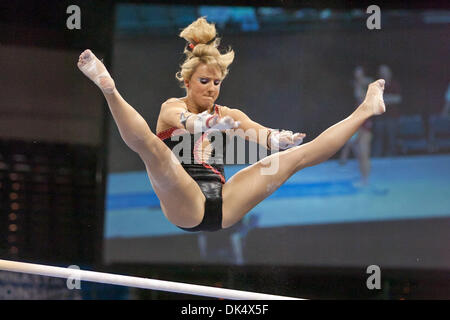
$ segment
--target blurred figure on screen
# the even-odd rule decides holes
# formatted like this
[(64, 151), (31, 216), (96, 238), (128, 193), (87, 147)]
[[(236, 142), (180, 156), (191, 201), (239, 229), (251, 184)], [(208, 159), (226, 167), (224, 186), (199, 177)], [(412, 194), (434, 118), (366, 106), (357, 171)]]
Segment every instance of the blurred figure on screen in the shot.
[(208, 242), (215, 242), (211, 241), (214, 235), (203, 233), (198, 233), (198, 245), (201, 258), (205, 261), (216, 263), (222, 261), (222, 262), (233, 263), (237, 265), (243, 265), (245, 261), (244, 251), (246, 243), (247, 236), (250, 231), (258, 227), (259, 221), (259, 214), (254, 212), (252, 214), (246, 216), (229, 230), (228, 236), (229, 238), (229, 242), (221, 243), (220, 248), (210, 244), (208, 247)]
[[(385, 64), (381, 64), (378, 69), (378, 76), (382, 77), (386, 80), (385, 87), (385, 103), (388, 108), (385, 119), (384, 117), (382, 121), (375, 119), (375, 134), (377, 138), (375, 149), (378, 151), (377, 154), (384, 150), (384, 155), (388, 156), (392, 156), (396, 154), (396, 148), (395, 144), (397, 123), (400, 116), (400, 105), (402, 101), (401, 88), (398, 82), (393, 78), (393, 74), (391, 68)], [(378, 125), (381, 121), (384, 125)]]
[[(340, 164), (344, 165), (348, 158), (350, 151), (353, 151), (353, 153), (358, 160), (361, 177), (360, 185), (364, 186), (368, 185), (370, 172), (370, 158), (372, 135), (371, 131), (372, 125), (372, 120), (368, 119), (362, 125), (359, 129), (344, 146), (340, 155)], [(361, 66), (357, 66), (354, 71), (353, 88), (355, 102), (358, 107), (364, 99), (366, 90), (369, 84), (374, 80), (367, 76), (366, 76), (364, 68)]]
[(450, 116), (450, 84), (449, 82), (445, 95), (445, 103), (443, 108), (441, 112), (441, 116), (449, 118)]

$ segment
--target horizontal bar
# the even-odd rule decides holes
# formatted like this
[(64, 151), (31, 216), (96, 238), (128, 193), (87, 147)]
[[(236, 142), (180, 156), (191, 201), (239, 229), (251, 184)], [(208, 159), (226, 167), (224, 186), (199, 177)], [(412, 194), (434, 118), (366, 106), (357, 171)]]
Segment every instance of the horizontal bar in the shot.
[(5, 260), (0, 260), (0, 270), (38, 275), (84, 281), (132, 287), (144, 289), (148, 289), (201, 296), (237, 300), (305, 300), (297, 298), (244, 291), (220, 288), (168, 281), (159, 280), (129, 276), (90, 271), (27, 263)]

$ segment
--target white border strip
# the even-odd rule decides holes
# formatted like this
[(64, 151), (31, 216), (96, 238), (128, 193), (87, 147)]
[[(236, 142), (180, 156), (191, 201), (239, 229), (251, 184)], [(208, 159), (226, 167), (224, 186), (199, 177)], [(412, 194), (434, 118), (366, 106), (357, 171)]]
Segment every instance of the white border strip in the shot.
[(185, 294), (196, 295), (210, 297), (237, 300), (304, 300), (304, 299), (251, 292), (197, 285), (167, 281), (121, 275), (59, 267), (50, 266), (4, 260), (0, 260), (0, 270), (45, 276), (78, 280), (108, 284), (163, 291)]

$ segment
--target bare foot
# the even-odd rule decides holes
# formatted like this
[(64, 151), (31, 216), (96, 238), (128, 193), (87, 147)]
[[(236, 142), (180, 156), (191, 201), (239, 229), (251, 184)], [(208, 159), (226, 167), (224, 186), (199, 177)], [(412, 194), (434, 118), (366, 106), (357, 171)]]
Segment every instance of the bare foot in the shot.
[(113, 92), (115, 88), (115, 84), (113, 79), (111, 77), (106, 68), (100, 60), (93, 54), (91, 50), (88, 49), (81, 53), (77, 64), (80, 70), (91, 80), (105, 93), (109, 94)]
[(385, 102), (384, 104), (383, 96), (385, 81), (384, 79), (379, 79), (369, 85), (364, 102), (363, 102), (368, 108), (372, 115), (380, 115), (386, 111)]

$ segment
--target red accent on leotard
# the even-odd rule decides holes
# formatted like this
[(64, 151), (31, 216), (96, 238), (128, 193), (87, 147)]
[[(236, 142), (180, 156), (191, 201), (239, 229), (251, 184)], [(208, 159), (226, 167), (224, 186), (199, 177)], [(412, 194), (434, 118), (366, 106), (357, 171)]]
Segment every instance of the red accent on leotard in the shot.
[[(225, 177), (217, 170), (210, 165), (203, 161), (197, 157), (196, 156), (198, 146), (203, 142), (204, 137), (206, 134), (205, 132), (195, 143), (193, 153), (195, 161), (201, 164), (206, 168), (212, 171), (220, 177), (222, 183), (224, 184), (225, 182)], [(167, 129), (157, 134), (158, 137), (162, 140), (164, 140), (173, 136), (173, 133), (179, 128), (173, 127), (168, 129)], [(220, 115), (219, 110), (219, 106), (215, 104), (215, 112), (213, 113)]]
[(177, 128), (173, 127), (174, 128), (170, 128), (163, 131), (157, 134), (158, 137), (162, 140), (164, 140), (171, 137), (173, 133)]

